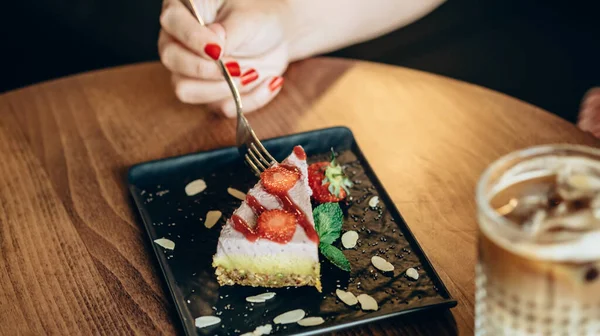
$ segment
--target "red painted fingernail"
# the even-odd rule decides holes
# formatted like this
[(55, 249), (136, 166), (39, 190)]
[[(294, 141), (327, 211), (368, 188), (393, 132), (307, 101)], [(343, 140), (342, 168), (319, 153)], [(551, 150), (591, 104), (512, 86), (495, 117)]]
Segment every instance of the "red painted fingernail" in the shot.
[(244, 73), (241, 77), (241, 81), (242, 85), (246, 85), (254, 81), (258, 78), (258, 74), (255, 69), (250, 69)]
[(269, 84), (269, 89), (273, 92), (277, 90), (283, 85), (284, 81), (283, 77), (274, 77)]
[(230, 61), (232, 62), (227, 62), (225, 65), (231, 76), (235, 77), (239, 77), (241, 74), (241, 70), (239, 65), (238, 62), (234, 61)]
[(205, 53), (210, 57), (215, 60), (218, 60), (220, 57), (222, 49), (221, 48), (219, 45), (210, 43), (211, 44), (207, 44), (204, 49)]

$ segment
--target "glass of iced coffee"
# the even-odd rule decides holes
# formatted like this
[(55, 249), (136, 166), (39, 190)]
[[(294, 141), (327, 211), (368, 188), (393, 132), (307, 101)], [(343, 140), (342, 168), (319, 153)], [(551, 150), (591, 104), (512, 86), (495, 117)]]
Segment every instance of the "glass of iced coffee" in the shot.
[(475, 331), (477, 335), (600, 335), (600, 149), (571, 145), (550, 145), (524, 149), (501, 158), (490, 166), (481, 177), (476, 190), (479, 229), (478, 258), (476, 269), (476, 304)]

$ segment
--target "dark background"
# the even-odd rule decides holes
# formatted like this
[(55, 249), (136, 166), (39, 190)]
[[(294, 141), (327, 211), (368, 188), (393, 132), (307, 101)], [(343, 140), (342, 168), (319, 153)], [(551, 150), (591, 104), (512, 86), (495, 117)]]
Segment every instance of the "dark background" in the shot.
[[(375, 40), (335, 52), (335, 56), (363, 59), (415, 68), (459, 79), (500, 91), (544, 108), (570, 121), (575, 121), (581, 98), (589, 88), (600, 85), (600, 13), (594, 1), (518, 0), (450, 0), (428, 16), (409, 26)], [(111, 66), (158, 59), (156, 44), (158, 34), (161, 0), (47, 0), (29, 1), (14, 0), (3, 3), (1, 22), (4, 38), (0, 88), (1, 92), (41, 81), (79, 72)]]

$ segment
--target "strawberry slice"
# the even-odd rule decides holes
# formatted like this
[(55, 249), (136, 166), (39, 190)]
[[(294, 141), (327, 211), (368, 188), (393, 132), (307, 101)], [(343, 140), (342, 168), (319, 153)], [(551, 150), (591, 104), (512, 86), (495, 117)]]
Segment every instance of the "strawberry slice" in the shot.
[(283, 210), (277, 209), (266, 211), (259, 216), (257, 223), (257, 232), (259, 237), (283, 244), (288, 243), (292, 238), (296, 230), (296, 219), (294, 215)]
[(292, 188), (300, 178), (300, 174), (297, 168), (292, 166), (281, 165), (277, 165), (270, 168), (264, 171), (261, 175), (261, 182), (266, 191), (272, 194), (281, 194), (286, 192)]

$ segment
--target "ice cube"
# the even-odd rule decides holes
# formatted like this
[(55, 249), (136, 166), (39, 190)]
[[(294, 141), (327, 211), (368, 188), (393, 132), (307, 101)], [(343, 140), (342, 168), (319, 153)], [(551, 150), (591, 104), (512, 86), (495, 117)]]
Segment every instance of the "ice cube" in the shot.
[(562, 216), (554, 217), (547, 220), (544, 224), (543, 230), (547, 232), (550, 231), (578, 231), (578, 232), (591, 230), (595, 225), (594, 225), (597, 221), (592, 210), (588, 208), (572, 213)]
[(530, 235), (534, 236), (536, 235), (543, 230), (544, 230), (544, 220), (545, 220), (547, 216), (547, 212), (544, 210), (537, 210), (533, 216), (527, 221), (525, 222), (523, 226), (524, 230), (528, 232)]

